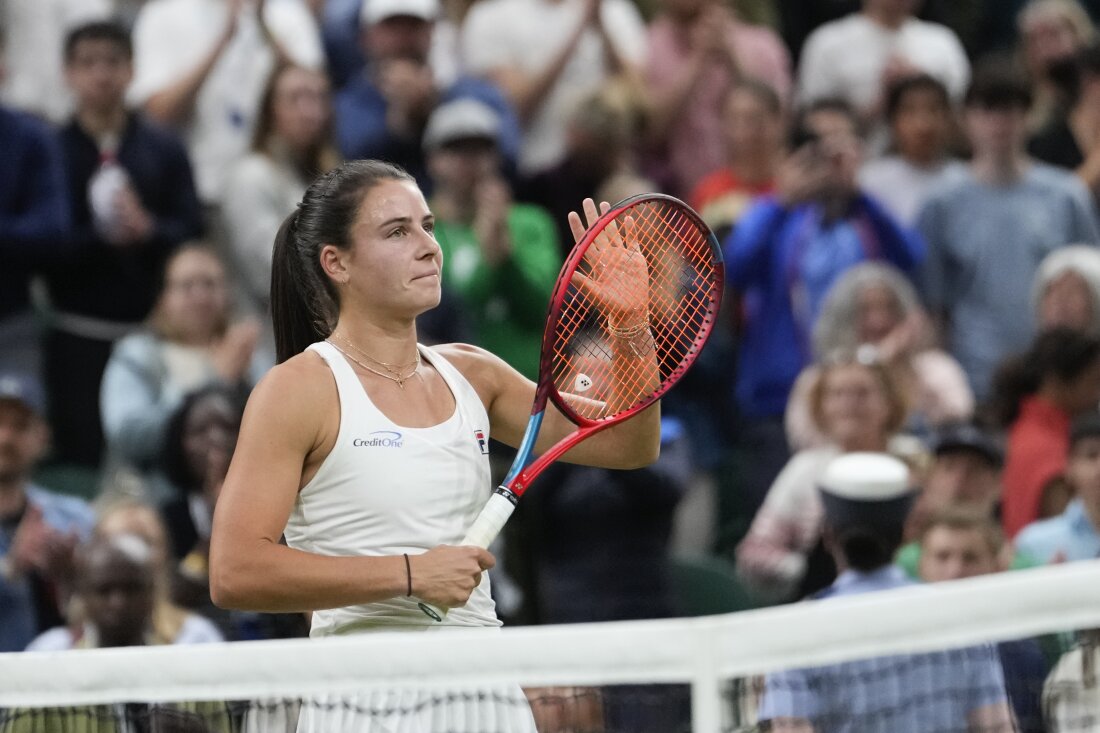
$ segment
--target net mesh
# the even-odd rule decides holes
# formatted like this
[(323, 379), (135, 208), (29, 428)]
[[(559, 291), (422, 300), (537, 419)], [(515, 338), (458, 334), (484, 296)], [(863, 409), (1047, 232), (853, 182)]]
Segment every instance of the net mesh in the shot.
[[(705, 226), (678, 201), (646, 198), (620, 210), (588, 245), (577, 267), (577, 273), (564, 298), (553, 332), (553, 385), (583, 419), (600, 420), (658, 397), (662, 386), (687, 368), (704, 342), (718, 310), (722, 285), (719, 250), (715, 247)], [(608, 319), (608, 311), (627, 328), (615, 332)], [(632, 246), (623, 247), (626, 240), (644, 257), (644, 266), (631, 256)], [(620, 304), (639, 304), (642, 308), (637, 315), (624, 307), (617, 313)], [(653, 359), (644, 358), (653, 352), (659, 376), (653, 373)], [(597, 302), (597, 289), (609, 304)], [(617, 347), (627, 358), (615, 359)]]
[(1089, 732), (1100, 730), (1100, 643), (1100, 561), (931, 586), (924, 586), (757, 611), (691, 619), (419, 634), (381, 633), (331, 639), (0, 655), (0, 731), (331, 731), (477, 733), (524, 731), (645, 733), (779, 731), (1018, 731)]

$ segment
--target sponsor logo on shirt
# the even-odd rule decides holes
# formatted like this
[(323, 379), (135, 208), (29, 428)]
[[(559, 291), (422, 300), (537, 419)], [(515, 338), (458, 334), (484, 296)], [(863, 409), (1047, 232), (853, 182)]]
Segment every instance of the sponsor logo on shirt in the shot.
[(371, 433), (365, 438), (355, 438), (353, 441), (353, 447), (392, 448), (401, 448), (403, 444), (403, 437), (401, 433), (393, 431), (376, 431)]
[(489, 449), (484, 431), (479, 429), (474, 431), (474, 435), (482, 454), (487, 456), (489, 453)]

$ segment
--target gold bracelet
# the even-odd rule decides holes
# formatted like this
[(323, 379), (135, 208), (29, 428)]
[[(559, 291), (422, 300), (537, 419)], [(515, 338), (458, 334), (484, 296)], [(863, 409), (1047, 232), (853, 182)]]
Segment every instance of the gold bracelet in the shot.
[(608, 332), (611, 336), (619, 338), (632, 338), (648, 330), (650, 326), (648, 313), (639, 321), (633, 325), (625, 327), (620, 327), (612, 325), (610, 316), (607, 317), (606, 324)]

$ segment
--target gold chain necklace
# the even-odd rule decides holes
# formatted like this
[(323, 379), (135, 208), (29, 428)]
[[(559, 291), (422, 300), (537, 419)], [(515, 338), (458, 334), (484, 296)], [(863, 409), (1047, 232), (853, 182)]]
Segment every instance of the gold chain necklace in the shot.
[(414, 369), (420, 365), (421, 359), (418, 348), (415, 353), (415, 357), (413, 361), (405, 364), (393, 364), (384, 362), (375, 358), (360, 348), (344, 335), (340, 334), (332, 334), (352, 349), (368, 360), (382, 367), (392, 374), (396, 375), (408, 369)]
[(403, 375), (397, 372), (388, 373), (383, 371), (380, 371), (364, 363), (332, 341), (330, 338), (326, 341), (346, 357), (365, 370), (394, 382), (403, 390), (405, 382), (417, 373), (420, 364), (419, 351), (416, 359), (412, 366), (412, 370), (407, 374)]

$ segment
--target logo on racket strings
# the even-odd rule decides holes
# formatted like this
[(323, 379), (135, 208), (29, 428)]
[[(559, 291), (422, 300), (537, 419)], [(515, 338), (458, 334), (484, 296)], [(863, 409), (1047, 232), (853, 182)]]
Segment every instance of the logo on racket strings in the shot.
[(592, 378), (585, 374), (580, 374), (575, 378), (574, 387), (575, 391), (583, 393), (591, 389), (594, 385)]
[(479, 429), (474, 431), (474, 436), (478, 444), (480, 450), (483, 455), (489, 455), (489, 449), (484, 431)]
[(401, 448), (403, 444), (403, 437), (401, 433), (392, 431), (376, 431), (369, 434), (368, 438), (357, 438), (353, 440), (353, 446), (358, 447), (387, 448)]

